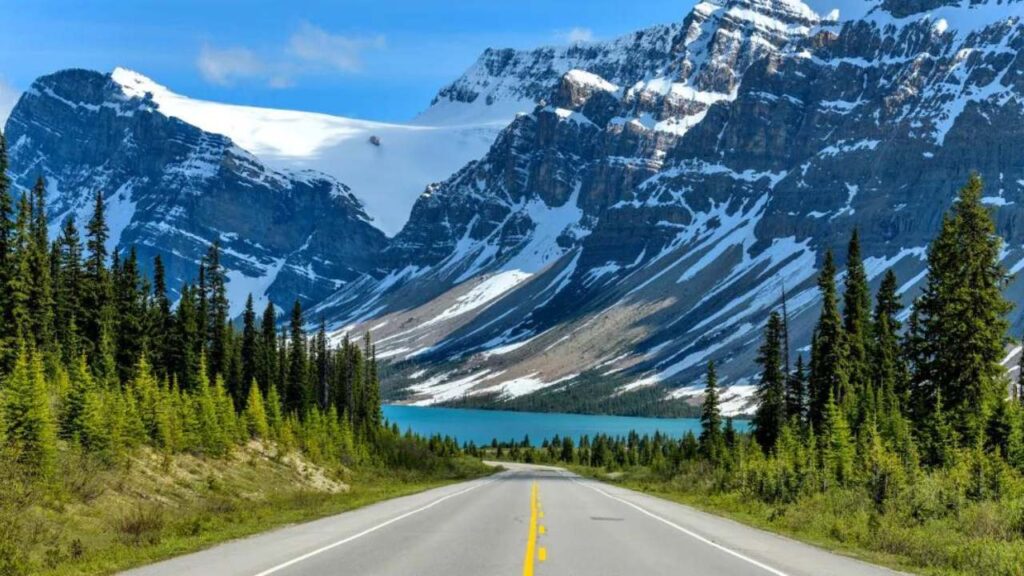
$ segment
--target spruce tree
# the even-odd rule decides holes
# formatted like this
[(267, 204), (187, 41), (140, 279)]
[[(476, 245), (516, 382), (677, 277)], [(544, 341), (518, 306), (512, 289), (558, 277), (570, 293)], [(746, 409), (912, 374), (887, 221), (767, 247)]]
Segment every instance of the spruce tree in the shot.
[(782, 321), (778, 312), (771, 312), (765, 331), (764, 340), (759, 350), (757, 362), (761, 367), (760, 379), (756, 393), (757, 406), (753, 421), (755, 438), (765, 454), (772, 450), (786, 420), (785, 379), (781, 365), (781, 347)]
[(907, 399), (907, 369), (901, 351), (899, 333), (902, 327), (898, 317), (901, 307), (896, 277), (891, 268), (884, 276), (877, 294), (873, 322), (872, 342), (870, 350), (871, 360), (872, 383), (879, 392), (885, 394), (892, 394), (904, 404)]
[(104, 340), (109, 339), (111, 330), (110, 321), (111, 288), (107, 260), (108, 254), (106, 245), (109, 237), (109, 229), (106, 221), (104, 199), (98, 192), (95, 196), (93, 215), (88, 224), (86, 247), (88, 251), (82, 285), (82, 333), (91, 364), (95, 371), (103, 355)]
[(4, 436), (6, 441), (13, 449), (16, 461), (27, 470), (35, 475), (47, 477), (53, 473), (56, 461), (57, 447), (56, 422), (51, 410), (51, 400), (48, 396), (42, 361), (39, 354), (29, 354), (27, 345), (22, 345), (13, 369), (6, 379), (3, 388), (3, 422), (6, 428)]
[(378, 377), (375, 347), (372, 342), (371, 334), (368, 330), (364, 337), (365, 379), (362, 396), (364, 415), (364, 429), (371, 435), (375, 433), (380, 426), (381, 416), (380, 386)]
[(243, 324), (240, 352), (241, 372), (240, 377), (243, 382), (253, 384), (259, 374), (258, 370), (259, 358), (259, 337), (256, 325), (256, 316), (251, 292), (247, 298), (242, 318)]
[(320, 409), (326, 411), (330, 403), (330, 398), (331, 392), (329, 378), (329, 364), (330, 360), (327, 342), (326, 323), (322, 317), (321, 319), (320, 326), (314, 341), (314, 361), (315, 363), (314, 372), (316, 387), (316, 396), (318, 405)]
[(139, 358), (147, 347), (147, 319), (146, 298), (144, 283), (139, 273), (136, 250), (133, 246), (125, 260), (113, 269), (113, 301), (115, 332), (114, 336), (116, 349), (115, 357), (119, 381), (125, 383), (134, 378), (134, 372)]
[(71, 440), (80, 437), (83, 433), (83, 416), (86, 411), (86, 395), (96, 390), (96, 386), (83, 354), (73, 363), (70, 373), (70, 384), (68, 393), (65, 399), (60, 421), (60, 432), (62, 437)]
[(203, 339), (198, 313), (196, 309), (196, 301), (195, 290), (189, 286), (184, 286), (174, 320), (174, 342), (170, 348), (173, 352), (172, 372), (183, 390), (189, 391), (195, 388), (199, 379), (200, 361), (202, 357)]
[(54, 327), (53, 306), (53, 289), (51, 279), (50, 246), (48, 235), (46, 208), (46, 187), (45, 182), (40, 176), (32, 191), (31, 222), (29, 226), (30, 236), (28, 247), (28, 266), (30, 278), (28, 294), (28, 307), (31, 320), (31, 332), (36, 348), (41, 350), (53, 348), (52, 336)]
[(819, 289), (821, 294), (822, 306), (820, 318), (813, 334), (809, 383), (809, 421), (815, 429), (819, 429), (825, 417), (825, 409), (829, 396), (840, 400), (846, 395), (848, 386), (848, 373), (845, 334), (839, 312), (835, 284), (836, 269), (831, 249), (826, 252), (823, 266), (819, 276)]
[(942, 396), (943, 407), (967, 446), (978, 446), (983, 442), (989, 416), (1006, 395), (1001, 362), (1007, 338), (1008, 323), (1006, 316), (1012, 306), (1001, 294), (1007, 280), (1006, 272), (1000, 263), (1001, 240), (995, 233), (995, 226), (991, 214), (982, 202), (982, 180), (974, 173), (944, 220), (939, 234), (928, 250), (928, 281), (924, 291), (915, 304), (920, 324), (921, 347), (915, 360), (913, 389), (920, 427), (932, 418), (936, 398)]
[(700, 449), (703, 456), (710, 461), (717, 462), (724, 448), (721, 425), (722, 419), (719, 403), (719, 395), (714, 361), (708, 361), (705, 391), (700, 420), (702, 429), (699, 439)]
[(871, 295), (866, 272), (862, 261), (858, 230), (854, 229), (848, 246), (847, 263), (847, 273), (845, 277), (843, 319), (847, 357), (847, 367), (850, 393), (843, 399), (848, 406), (857, 399), (850, 397), (864, 393), (870, 382), (871, 371), (868, 354), (870, 348), (871, 326)]
[(848, 423), (842, 411), (830, 395), (826, 401), (825, 412), (825, 417), (822, 424), (822, 433), (821, 437), (825, 443), (822, 453), (828, 478), (843, 486), (849, 483), (854, 479), (855, 448)]
[(10, 332), (18, 343), (35, 345), (35, 341), (31, 334), (32, 326), (32, 319), (30, 306), (33, 281), (31, 266), (31, 256), (32, 242), (31, 233), (32, 207), (27, 195), (22, 195), (19, 204), (12, 244), (11, 265), (7, 280), (6, 290), (9, 308), (9, 317), (5, 319)]
[[(226, 276), (220, 261), (220, 251), (219, 244), (214, 242), (210, 247), (205, 257), (202, 269), (205, 273), (203, 285), (205, 289), (204, 296), (207, 304), (205, 318), (208, 350), (209, 376), (212, 380), (216, 374), (226, 374), (226, 365), (228, 357), (229, 344), (227, 335), (228, 325), (229, 304), (226, 293)], [(231, 390), (232, 396), (238, 399), (240, 405), (245, 390)]]
[(55, 330), (58, 343), (61, 348), (64, 361), (69, 365), (76, 361), (83, 352), (80, 342), (80, 327), (83, 315), (82, 291), (83, 283), (82, 256), (82, 243), (73, 217), (69, 217), (65, 220), (58, 242), (58, 259), (57, 266), (59, 273), (55, 279), (55, 296), (54, 315), (59, 321), (55, 322)]
[(100, 455), (109, 462), (113, 460), (114, 453), (116, 449), (116, 431), (112, 428), (111, 424), (117, 425), (117, 422), (111, 422), (111, 414), (105, 401), (103, 389), (94, 388), (86, 391), (83, 398), (82, 409), (80, 417), (80, 434), (79, 439), (83, 447), (88, 451)]
[(148, 339), (155, 373), (164, 378), (169, 377), (172, 373), (175, 340), (173, 334), (175, 329), (170, 300), (168, 296), (164, 264), (160, 255), (156, 255), (153, 264), (153, 284), (152, 303), (149, 309), (149, 334)]
[(265, 439), (269, 439), (269, 427), (267, 415), (263, 399), (256, 381), (252, 379), (247, 399), (244, 415), (248, 433), (251, 437)]
[(264, 401), (268, 427), (274, 438), (280, 439), (279, 435), (284, 421), (282, 402), (276, 386), (271, 386)]
[(281, 384), (277, 377), (278, 372), (277, 359), (277, 348), (276, 313), (273, 303), (268, 300), (261, 319), (259, 346), (259, 361), (256, 371), (256, 379), (265, 398), (269, 396), (270, 388), (276, 388), (279, 395)]
[(288, 349), (288, 374), (284, 399), (284, 405), (286, 412), (301, 415), (305, 410), (309, 402), (307, 380), (307, 355), (301, 304), (297, 299), (293, 305), (290, 327), (290, 341)]
[(802, 353), (797, 359), (794, 371), (789, 376), (786, 381), (785, 399), (787, 420), (798, 424), (803, 423), (806, 415), (806, 375)]

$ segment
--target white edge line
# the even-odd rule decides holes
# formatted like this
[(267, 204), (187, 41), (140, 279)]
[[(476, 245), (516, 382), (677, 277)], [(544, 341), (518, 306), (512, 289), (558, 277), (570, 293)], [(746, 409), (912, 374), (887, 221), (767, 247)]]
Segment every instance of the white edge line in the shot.
[(466, 493), (470, 491), (490, 483), (495, 480), (487, 480), (454, 493), (448, 494), (421, 507), (402, 514), (346, 538), (317, 549), (258, 573), (253, 576), (267, 576), (327, 551), (357, 539), (408, 517), (428, 509), (444, 501)]
[(713, 541), (658, 515), (651, 512), (635, 504), (624, 499), (611, 494), (595, 486), (588, 482), (584, 482), (574, 479), (573, 481), (597, 492), (611, 499), (618, 501), (631, 507), (645, 515), (663, 523), (697, 540), (762, 569), (777, 576), (789, 576), (788, 574)]

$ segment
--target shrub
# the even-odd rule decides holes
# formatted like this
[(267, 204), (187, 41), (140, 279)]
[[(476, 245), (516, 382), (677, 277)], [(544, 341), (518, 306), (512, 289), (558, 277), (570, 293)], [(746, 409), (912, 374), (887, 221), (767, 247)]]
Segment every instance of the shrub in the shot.
[(165, 525), (165, 521), (163, 509), (155, 505), (146, 506), (141, 505), (125, 512), (117, 519), (115, 527), (117, 531), (126, 542), (133, 545), (154, 544), (159, 543)]

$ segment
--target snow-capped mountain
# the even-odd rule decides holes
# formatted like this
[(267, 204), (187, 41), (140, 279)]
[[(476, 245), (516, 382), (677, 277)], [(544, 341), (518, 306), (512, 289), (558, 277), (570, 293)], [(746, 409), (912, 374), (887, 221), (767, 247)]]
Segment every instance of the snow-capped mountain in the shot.
[(108, 249), (136, 246), (142, 263), (148, 267), (157, 253), (164, 259), (170, 288), (176, 289), (195, 278), (197, 264), (213, 242), (220, 243), (234, 313), (240, 313), (248, 292), (261, 299), (266, 295), (283, 306), (297, 298), (310, 305), (375, 267), (376, 255), (385, 245), (386, 236), (371, 224), (362, 206), (347, 186), (321, 172), (273, 169), (223, 135), (207, 132), (165, 114), (149, 94), (125, 88), (116, 76), (72, 69), (38, 79), (20, 99), (6, 125), (13, 182), (26, 190), (39, 175), (46, 177), (52, 238), (67, 218), (75, 218), (81, 231), (92, 213), (94, 194), (103, 193), (110, 230)]
[[(386, 125), (311, 114), (230, 106), (187, 99), (137, 74), (67, 72), (42, 79), (22, 100), (8, 124), (15, 174), (25, 187), (39, 170), (51, 177), (53, 213), (75, 213), (96, 186), (109, 191), (112, 213), (130, 212), (119, 241), (155, 246), (193, 261), (206, 241), (229, 239), (243, 278), (236, 288), (271, 288), (271, 297), (289, 299), (299, 290), (340, 334), (373, 331), (380, 358), (389, 362), (385, 393), (394, 400), (659, 414), (695, 400), (707, 360), (719, 363), (729, 413), (749, 406), (756, 347), (764, 320), (787, 291), (794, 355), (807, 343), (817, 313), (816, 268), (830, 247), (842, 258), (851, 230), (859, 229), (871, 280), (893, 267), (907, 304), (923, 278), (925, 247), (971, 169), (984, 175), (1001, 234), (1008, 239), (1004, 262), (1013, 274), (1024, 269), (1024, 231), (1018, 225), (1024, 193), (1024, 0), (865, 0), (855, 17), (817, 14), (800, 0), (704, 0), (679, 21), (609, 41), (524, 51), (489, 50), (409, 125)], [(263, 229), (242, 226), (264, 210), (290, 231), (287, 243)], [(232, 206), (252, 188), (276, 200), (232, 219)], [(363, 205), (392, 239), (373, 229), (361, 212)], [(1024, 304), (1024, 287), (1014, 282), (1009, 297)], [(171, 242), (195, 237), (187, 250)]]
[[(1005, 262), (1013, 273), (1024, 268), (1024, 236), (1015, 224), (1024, 194), (1024, 57), (1024, 4), (1013, 1), (932, 2), (885, 0), (854, 21), (820, 17), (799, 0), (710, 0), (699, 3), (680, 24), (653, 28), (607, 43), (531, 51), (487, 51), (464, 77), (442, 91), (433, 105), (482, 107), (534, 101), (535, 110), (514, 120), (486, 155), (420, 196), (408, 223), (383, 252), (390, 272), (383, 281), (365, 280), (325, 300), (319, 310), (377, 334), (380, 355), (394, 362), (390, 394), (411, 401), (548, 407), (561, 405), (655, 413), (700, 394), (700, 375), (710, 358), (721, 364), (733, 412), (749, 403), (754, 354), (764, 320), (786, 289), (796, 349), (806, 344), (817, 313), (815, 270), (828, 247), (843, 255), (850, 231), (859, 228), (872, 281), (893, 266), (907, 301), (923, 277), (925, 247), (970, 170), (979, 170), (989, 183), (989, 198), (1008, 243)], [(1024, 302), (1019, 284), (1013, 284), (1009, 295)]]
[(126, 95), (150, 99), (161, 114), (184, 121), (207, 132), (228, 136), (239, 147), (255, 155), (270, 168), (285, 171), (315, 170), (332, 176), (344, 183), (361, 202), (375, 226), (390, 236), (398, 232), (407, 220), (412, 205), (428, 184), (445, 179), (468, 162), (482, 156), (519, 109), (489, 109), (468, 120), (453, 106), (446, 112), (436, 107), (430, 110), (430, 119), (409, 124), (382, 123), (314, 113), (223, 104), (184, 97), (134, 71), (117, 67), (110, 76)]

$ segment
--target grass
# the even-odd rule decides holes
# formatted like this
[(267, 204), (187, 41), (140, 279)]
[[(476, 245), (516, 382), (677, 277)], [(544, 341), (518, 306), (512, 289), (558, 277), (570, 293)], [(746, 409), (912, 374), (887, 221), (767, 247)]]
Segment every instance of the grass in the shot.
[[(206, 459), (189, 456), (166, 456), (144, 449), (122, 466), (110, 470), (73, 455), (63, 467), (62, 485), (27, 497), (32, 502), (17, 512), (17, 518), (6, 518), (0, 510), (0, 521), (14, 524), (17, 532), (8, 536), (16, 545), (21, 560), (6, 569), (0, 561), (0, 573), (76, 576), (108, 574), (206, 548), (216, 544), (285, 525), (307, 521), (489, 473), (491, 469), (469, 459), (452, 460), (441, 469), (430, 472), (367, 467), (323, 469), (292, 455), (283, 458), (261, 445), (250, 445), (226, 458)], [(0, 556), (4, 552), (0, 533)]]
[(977, 502), (966, 505), (958, 512), (935, 518), (916, 519), (911, 511), (898, 507), (880, 514), (859, 489), (835, 490), (802, 498), (790, 504), (769, 504), (738, 491), (717, 492), (679, 478), (667, 478), (643, 469), (612, 473), (585, 467), (573, 467), (574, 471), (604, 481), (673, 501), (812, 544), (840, 554), (903, 571), (936, 576), (1024, 576), (1024, 503), (1015, 500)]

